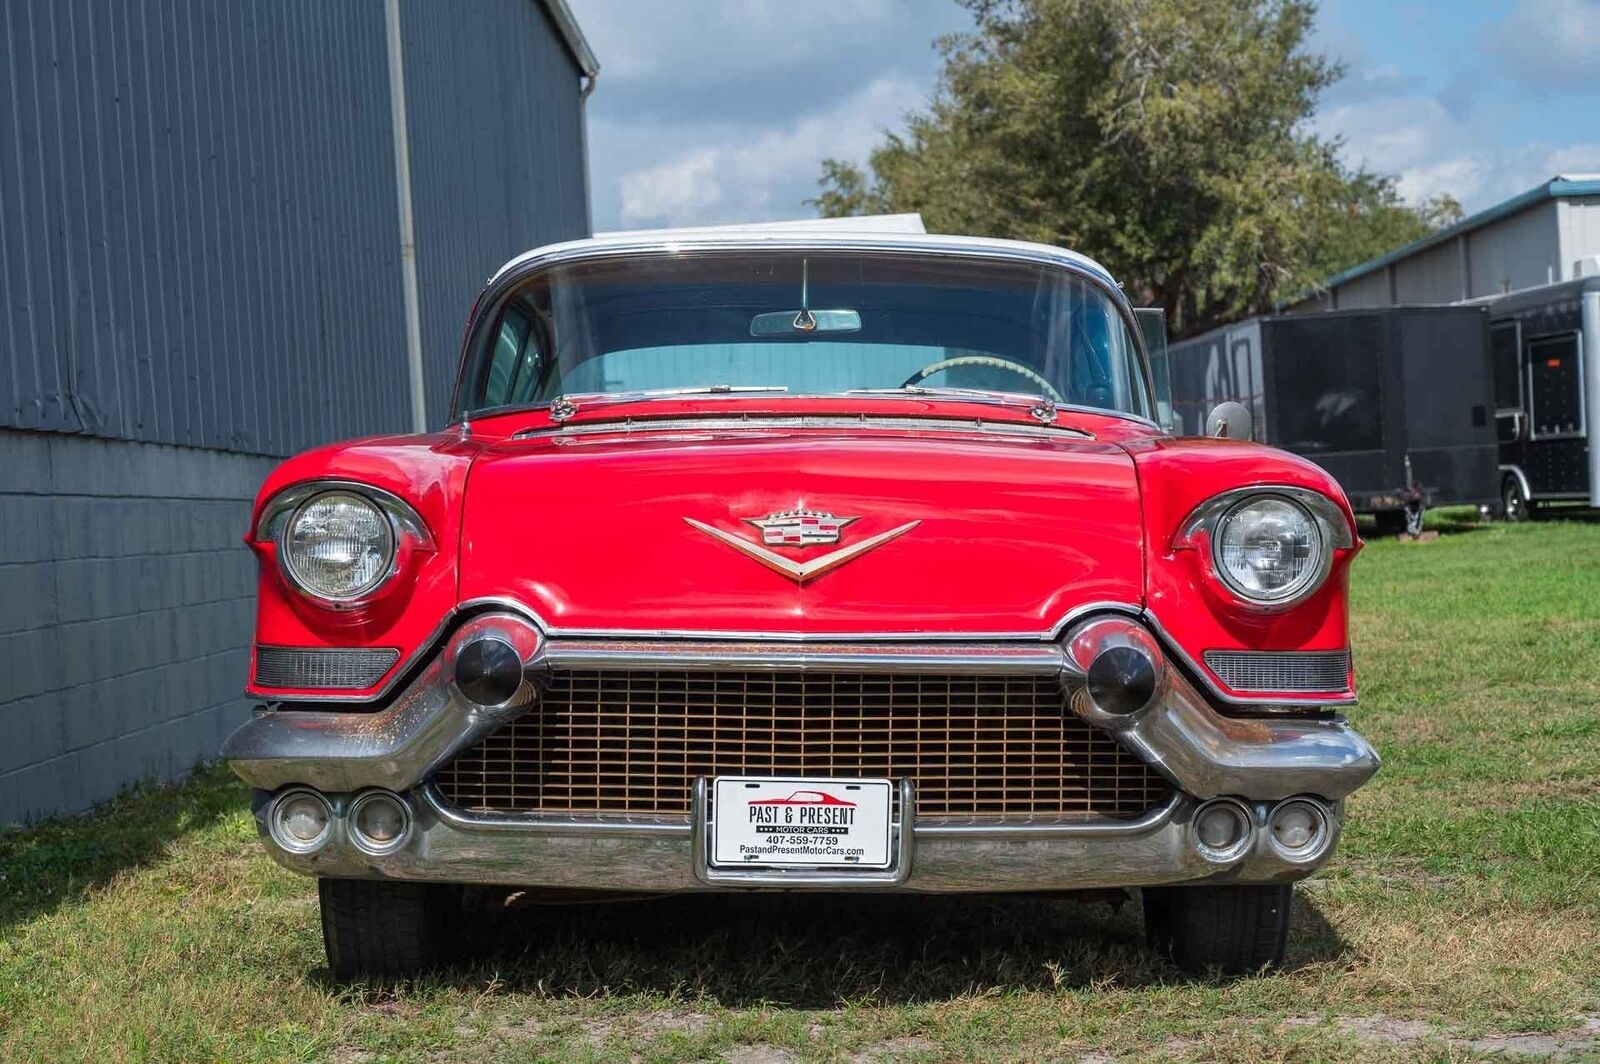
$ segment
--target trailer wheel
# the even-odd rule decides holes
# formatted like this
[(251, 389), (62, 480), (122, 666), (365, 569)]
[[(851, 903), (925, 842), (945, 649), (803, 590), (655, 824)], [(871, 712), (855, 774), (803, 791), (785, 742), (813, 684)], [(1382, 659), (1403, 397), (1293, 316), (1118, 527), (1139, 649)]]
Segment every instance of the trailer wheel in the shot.
[(1531, 504), (1524, 492), (1519, 479), (1514, 475), (1507, 475), (1504, 479), (1502, 487), (1502, 515), (1507, 522), (1520, 522), (1528, 520), (1531, 515)]
[(1408, 536), (1417, 537), (1422, 534), (1424, 522), (1424, 507), (1421, 502), (1407, 504), (1403, 510), (1404, 531)]

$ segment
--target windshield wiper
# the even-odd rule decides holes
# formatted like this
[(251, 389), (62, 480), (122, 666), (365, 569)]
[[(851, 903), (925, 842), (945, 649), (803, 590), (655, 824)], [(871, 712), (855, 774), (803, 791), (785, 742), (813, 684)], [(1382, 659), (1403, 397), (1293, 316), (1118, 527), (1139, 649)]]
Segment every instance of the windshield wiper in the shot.
[(582, 401), (604, 401), (705, 394), (783, 393), (788, 391), (787, 386), (768, 385), (736, 385), (720, 383), (711, 385), (607, 392), (567, 393), (557, 397), (571, 403)]
[(908, 385), (891, 388), (869, 388), (851, 389), (842, 394), (857, 395), (913, 395), (950, 396), (1016, 402), (1034, 403), (1046, 398), (1042, 394), (1017, 392), (1003, 390), (962, 387), (948, 387), (917, 385)]

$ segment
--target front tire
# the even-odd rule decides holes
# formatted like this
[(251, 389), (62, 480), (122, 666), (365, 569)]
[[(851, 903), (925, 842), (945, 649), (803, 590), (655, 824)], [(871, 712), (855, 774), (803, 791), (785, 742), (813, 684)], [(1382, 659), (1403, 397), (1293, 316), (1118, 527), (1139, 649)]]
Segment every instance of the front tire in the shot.
[(336, 980), (345, 981), (364, 976), (381, 979), (407, 978), (437, 966), (447, 959), (460, 913), (461, 889), (447, 885), (323, 878), (318, 881), (324, 943), (329, 969)]
[(1292, 884), (1257, 886), (1202, 886), (1147, 888), (1142, 891), (1146, 933), (1150, 946), (1190, 974), (1218, 973), (1234, 977), (1281, 965), (1284, 958), (1292, 906)]

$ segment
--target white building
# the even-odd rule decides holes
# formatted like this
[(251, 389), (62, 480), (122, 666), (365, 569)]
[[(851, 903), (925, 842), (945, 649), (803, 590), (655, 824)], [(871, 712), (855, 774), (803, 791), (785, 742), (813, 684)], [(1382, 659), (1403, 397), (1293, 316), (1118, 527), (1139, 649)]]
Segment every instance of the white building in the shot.
[(1294, 312), (1450, 302), (1498, 294), (1600, 274), (1600, 174), (1562, 175), (1437, 232), (1337, 274), (1326, 282), (1323, 291), (1291, 305)]

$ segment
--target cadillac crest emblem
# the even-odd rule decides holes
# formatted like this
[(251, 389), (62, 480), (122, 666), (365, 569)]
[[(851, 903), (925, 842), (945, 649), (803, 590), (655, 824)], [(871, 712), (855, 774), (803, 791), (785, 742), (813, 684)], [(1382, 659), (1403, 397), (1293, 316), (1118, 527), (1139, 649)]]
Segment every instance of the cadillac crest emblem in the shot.
[(823, 511), (797, 509), (776, 512), (761, 518), (747, 518), (748, 523), (761, 530), (763, 543), (770, 546), (804, 547), (837, 543), (842, 528), (858, 519), (854, 517), (840, 518)]
[(774, 551), (771, 547), (800, 548), (838, 543), (842, 529), (856, 521), (857, 517), (838, 517), (825, 511), (797, 508), (772, 513), (764, 517), (742, 519), (762, 532), (759, 543), (689, 517), (682, 518), (690, 526), (798, 583), (804, 584), (914, 529), (921, 521), (910, 521), (852, 544), (838, 548), (803, 562)]

